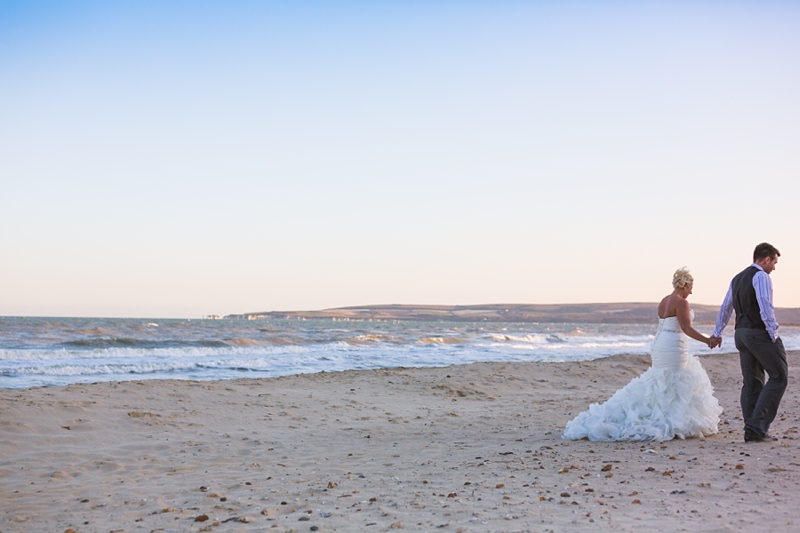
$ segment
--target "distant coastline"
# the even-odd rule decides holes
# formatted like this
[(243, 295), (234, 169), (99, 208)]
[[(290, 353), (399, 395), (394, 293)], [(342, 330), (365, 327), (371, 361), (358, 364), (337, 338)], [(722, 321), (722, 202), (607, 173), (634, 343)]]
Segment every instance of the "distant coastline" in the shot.
[[(311, 311), (279, 311), (257, 312), (226, 315), (227, 319), (252, 319), (279, 318), (357, 320), (447, 321), (468, 322), (481, 321), (504, 322), (573, 323), (644, 324), (657, 322), (656, 309), (658, 303), (646, 302), (627, 303), (557, 304), (496, 304), (474, 305), (374, 305), (345, 307)], [(717, 318), (718, 306), (693, 305), (696, 324), (713, 324)], [(776, 317), (782, 325), (800, 325), (800, 308), (776, 308)]]

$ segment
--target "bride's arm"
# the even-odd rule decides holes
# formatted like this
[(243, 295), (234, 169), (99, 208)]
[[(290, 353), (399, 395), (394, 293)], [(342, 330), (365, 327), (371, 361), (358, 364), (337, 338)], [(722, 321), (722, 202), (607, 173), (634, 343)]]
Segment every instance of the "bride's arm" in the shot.
[(677, 303), (676, 310), (677, 319), (682, 330), (687, 336), (703, 343), (712, 348), (716, 345), (711, 339), (711, 338), (702, 334), (692, 327), (691, 322), (691, 313), (689, 304), (687, 300), (682, 300)]

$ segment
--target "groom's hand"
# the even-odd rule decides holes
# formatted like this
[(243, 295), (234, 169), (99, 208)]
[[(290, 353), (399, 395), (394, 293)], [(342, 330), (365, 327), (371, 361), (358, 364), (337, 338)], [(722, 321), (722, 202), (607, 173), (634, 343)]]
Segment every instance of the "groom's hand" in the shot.
[(712, 342), (710, 344), (711, 350), (715, 347), (720, 347), (722, 343), (722, 338), (720, 337), (711, 336), (710, 338)]

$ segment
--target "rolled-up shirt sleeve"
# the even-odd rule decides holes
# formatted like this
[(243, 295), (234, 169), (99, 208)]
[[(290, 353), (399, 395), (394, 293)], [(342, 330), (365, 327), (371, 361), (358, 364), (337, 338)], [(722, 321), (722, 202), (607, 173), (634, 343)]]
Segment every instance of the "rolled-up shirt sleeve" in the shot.
[(765, 325), (766, 329), (773, 341), (779, 337), (778, 331), (779, 325), (775, 317), (772, 299), (773, 294), (771, 280), (768, 274), (762, 271), (758, 271), (753, 278), (753, 285), (760, 310), (760, 316)]
[(732, 283), (728, 290), (724, 300), (720, 308), (716, 322), (713, 334), (714, 337), (720, 337), (723, 331), (729, 322), (733, 311)]

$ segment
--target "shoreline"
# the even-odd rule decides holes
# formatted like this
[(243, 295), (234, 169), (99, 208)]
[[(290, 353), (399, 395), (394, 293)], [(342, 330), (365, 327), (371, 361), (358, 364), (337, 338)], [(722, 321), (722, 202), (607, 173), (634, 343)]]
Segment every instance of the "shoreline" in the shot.
[[(738, 401), (740, 374), (736, 355), (714, 353), (700, 357), (725, 411), (718, 436), (683, 441), (602, 443), (561, 441), (563, 425), (593, 401), (603, 401), (650, 365), (648, 356), (628, 355), (571, 363), (477, 363), (444, 367), (358, 370), (223, 381), (146, 380), (0, 390), (0, 448), (1, 531), (150, 531), (158, 529), (188, 531), (398, 531), (675, 531), (737, 531), (747, 527), (790, 529), (800, 491), (800, 413), (796, 381), (792, 376), (771, 433), (781, 437), (778, 443), (744, 444)], [(800, 351), (789, 352), (790, 369), (800, 364)]]
[[(306, 376), (318, 374), (335, 374), (345, 372), (363, 372), (387, 370), (419, 370), (449, 368), (455, 366), (466, 366), (474, 364), (496, 364), (509, 363), (530, 364), (534, 363), (549, 364), (585, 363), (617, 357), (644, 357), (650, 359), (648, 354), (630, 352), (626, 353), (610, 355), (599, 355), (590, 359), (570, 360), (556, 359), (552, 360), (506, 361), (488, 361), (480, 360), (455, 363), (435, 363), (423, 365), (414, 365), (413, 361), (396, 366), (377, 366), (369, 368), (348, 368), (328, 370), (310, 370), (306, 372), (289, 372), (277, 375), (257, 375), (255, 371), (248, 371), (254, 374), (245, 378), (242, 371), (238, 377), (221, 377), (209, 378), (187, 377), (149, 377), (151, 374), (137, 374), (117, 375), (112, 379), (99, 379), (95, 376), (79, 381), (61, 384), (48, 383), (35, 385), (13, 387), (0, 384), (0, 390), (21, 391), (52, 387), (68, 387), (74, 385), (100, 385), (110, 383), (123, 384), (123, 383), (152, 381), (161, 382), (188, 382), (205, 383), (256, 380), (267, 380), (297, 376)], [(715, 348), (714, 353), (695, 353), (701, 360), (705, 357), (716, 354), (724, 356), (737, 355), (735, 348), (725, 346), (724, 351)]]

